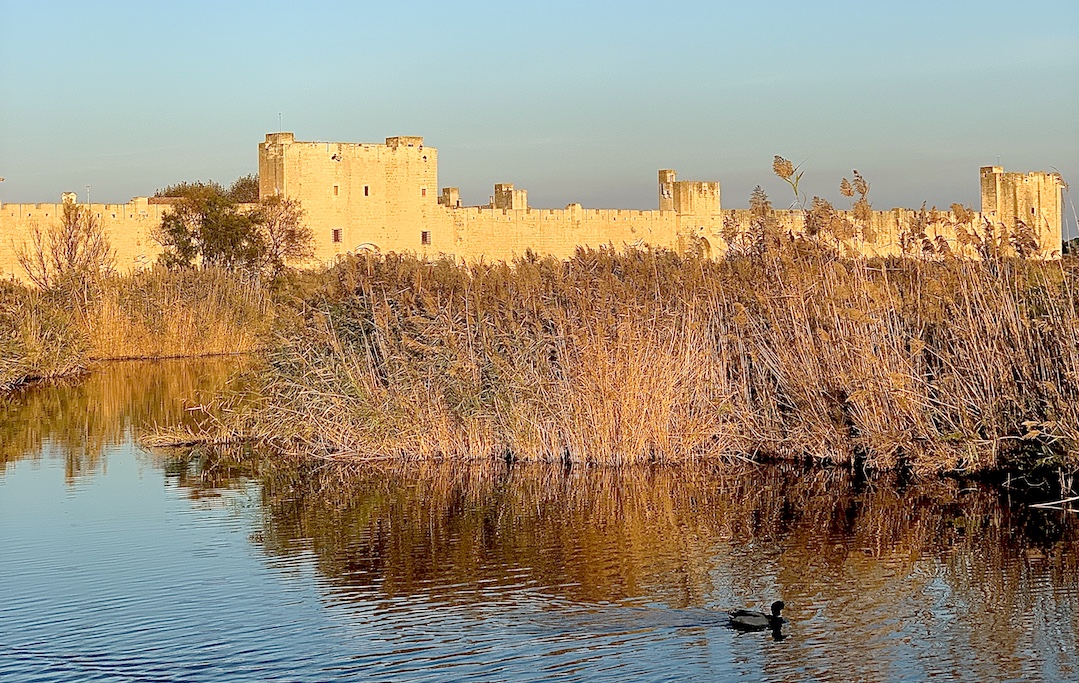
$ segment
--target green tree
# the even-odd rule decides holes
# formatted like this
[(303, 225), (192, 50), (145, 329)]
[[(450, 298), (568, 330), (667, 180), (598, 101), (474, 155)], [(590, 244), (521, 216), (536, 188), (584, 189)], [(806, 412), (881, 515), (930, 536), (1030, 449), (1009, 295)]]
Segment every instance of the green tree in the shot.
[(237, 201), (254, 187), (257, 191), (257, 176), (246, 176), (238, 180), (227, 192), (221, 185), (211, 182), (179, 183), (158, 191), (162, 196), (176, 197), (174, 205), (163, 217), (154, 238), (164, 247), (159, 262), (170, 268), (211, 267), (264, 273), (276, 279), (287, 266), (302, 262), (313, 255), (313, 236), (309, 228), (302, 224), (303, 213), (298, 201), (275, 196), (269, 197), (253, 209), (239, 205), (253, 203)]
[(227, 194), (226, 189), (222, 185), (211, 180), (207, 181), (193, 181), (195, 182), (184, 181), (160, 188), (155, 192), (154, 196), (162, 198), (184, 198), (196, 196), (201, 196), (207, 193), (215, 193), (223, 196)]
[(162, 196), (179, 197), (172, 208), (165, 213), (153, 237), (164, 247), (159, 261), (168, 268), (191, 267), (197, 264), (206, 267), (216, 266), (230, 270), (258, 268), (265, 248), (258, 228), (259, 218), (257, 212), (242, 212), (219, 184), (197, 182), (174, 185), (162, 190)]
[(227, 193), (228, 197), (233, 201), (239, 203), (259, 203), (259, 177), (257, 173), (253, 173), (237, 178), (230, 186)]
[(155, 192), (154, 197), (163, 197), (176, 198), (197, 195), (209, 190), (226, 197), (234, 203), (259, 203), (259, 177), (257, 173), (253, 173), (238, 177), (227, 189), (222, 185), (214, 181), (183, 181), (159, 189)]

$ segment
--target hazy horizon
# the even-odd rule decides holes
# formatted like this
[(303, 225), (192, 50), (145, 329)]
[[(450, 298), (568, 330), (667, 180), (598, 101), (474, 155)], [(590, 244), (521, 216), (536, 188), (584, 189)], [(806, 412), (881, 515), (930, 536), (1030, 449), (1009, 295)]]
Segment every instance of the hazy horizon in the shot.
[[(285, 3), (173, 5), (0, 2), (0, 88), (0, 202), (54, 202), (69, 189), (96, 202), (123, 202), (180, 180), (230, 181), (257, 170), (257, 145), (268, 131), (288, 130), (302, 140), (378, 142), (391, 135), (420, 135), (439, 152), (439, 185), (460, 187), (465, 204), (483, 204), (498, 181), (529, 190), (530, 205), (557, 208), (576, 201), (590, 207), (656, 208), (656, 170), (674, 167), (682, 179), (720, 180), (724, 207), (744, 207), (755, 184), (764, 187), (778, 208), (791, 202), (790, 190), (770, 172), (773, 154), (804, 164), (804, 191), (846, 206), (837, 185), (857, 167), (871, 183), (874, 208), (979, 205), (978, 168), (998, 164), (1010, 171), (1060, 171), (1067, 182), (1079, 177), (1079, 5), (1050, 1), (1020, 15), (1012, 2), (912, 3), (883, 7), (852, 3), (648, 3), (548, 3), (539, 8), (475, 2), (458, 8), (432, 3), (293, 6)], [(1066, 234), (1076, 234), (1070, 196), (1065, 209)]]

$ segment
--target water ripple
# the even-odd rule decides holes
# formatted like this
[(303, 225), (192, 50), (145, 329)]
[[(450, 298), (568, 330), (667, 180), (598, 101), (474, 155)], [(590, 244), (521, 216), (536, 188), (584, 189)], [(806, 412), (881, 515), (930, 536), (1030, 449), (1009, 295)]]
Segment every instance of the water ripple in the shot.
[[(563, 490), (520, 478), (389, 477), (358, 480), (343, 490), (272, 479), (217, 480), (209, 491), (191, 465), (162, 467), (129, 443), (104, 448), (94, 469), (83, 468), (74, 486), (64, 458), (30, 458), (8, 466), (0, 485), (0, 681), (547, 681), (848, 680), (855, 671), (868, 681), (975, 680), (1079, 680), (1079, 571), (1073, 550), (1079, 537), (1068, 518), (1035, 517), (1030, 526), (1050, 530), (1042, 537), (1015, 532), (1027, 522), (987, 493), (940, 506), (938, 493), (863, 491), (828, 480), (788, 479), (756, 471), (754, 481), (687, 480), (675, 475), (596, 474), (595, 489), (585, 477)], [(763, 604), (780, 597), (788, 601), (786, 638), (728, 630), (725, 607)]]

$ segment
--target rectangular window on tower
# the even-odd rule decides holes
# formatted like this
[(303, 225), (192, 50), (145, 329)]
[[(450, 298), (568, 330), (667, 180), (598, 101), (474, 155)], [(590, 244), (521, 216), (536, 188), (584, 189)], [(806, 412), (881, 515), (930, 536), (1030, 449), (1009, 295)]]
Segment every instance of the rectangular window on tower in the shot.
[(421, 188), (421, 197), (426, 197), (426, 188), (424, 187), (425, 188)]
[(339, 186), (334, 184), (333, 189), (333, 196), (339, 196)]
[(366, 185), (364, 187), (364, 197), (369, 196), (369, 187), (370, 186)]
[(340, 243), (342, 240), (342, 232), (340, 228), (334, 228), (332, 231), (332, 241), (335, 243)]
[(421, 231), (421, 243), (424, 245), (431, 245), (431, 235), (430, 231)]

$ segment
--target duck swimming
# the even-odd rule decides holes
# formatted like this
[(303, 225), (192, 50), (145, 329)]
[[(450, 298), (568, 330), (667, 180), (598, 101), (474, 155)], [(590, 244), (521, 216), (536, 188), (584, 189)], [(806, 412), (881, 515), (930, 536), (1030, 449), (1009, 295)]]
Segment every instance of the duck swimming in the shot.
[(783, 601), (777, 601), (771, 604), (771, 615), (756, 611), (743, 609), (731, 610), (728, 613), (730, 627), (748, 631), (755, 631), (768, 629), (779, 630), (786, 621), (780, 614), (785, 605)]

